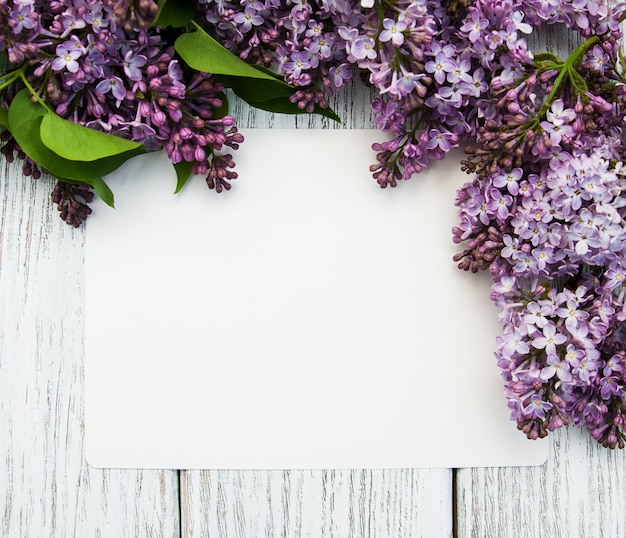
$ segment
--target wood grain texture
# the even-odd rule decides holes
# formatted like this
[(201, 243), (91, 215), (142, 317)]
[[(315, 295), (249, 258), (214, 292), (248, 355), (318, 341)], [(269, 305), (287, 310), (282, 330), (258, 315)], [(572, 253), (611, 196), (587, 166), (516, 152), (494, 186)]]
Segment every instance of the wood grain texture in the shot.
[(0, 177), (1, 222), (0, 229), (0, 462), (0, 534), (3, 538), (44, 537), (173, 537), (179, 535), (178, 476), (176, 471), (136, 471), (100, 470), (88, 466), (83, 458), (83, 231), (71, 229), (60, 220), (50, 202), (51, 181), (23, 178), (20, 165), (8, 165), (3, 161)]
[(552, 453), (547, 463), (540, 467), (524, 468), (465, 469), (457, 471), (457, 508), (459, 537), (481, 537), (518, 538), (522, 536), (559, 538), (626, 537), (626, 456), (623, 451), (611, 451), (599, 446), (585, 431), (572, 427), (553, 433)]
[(435, 538), (452, 536), (452, 514), (451, 471), (438, 469), (430, 470), (405, 469), (399, 470), (281, 471), (264, 472), (258, 471), (191, 471), (183, 473), (181, 484), (181, 509), (184, 537), (240, 538), (246, 537), (263, 538), (286, 537), (313, 538)]

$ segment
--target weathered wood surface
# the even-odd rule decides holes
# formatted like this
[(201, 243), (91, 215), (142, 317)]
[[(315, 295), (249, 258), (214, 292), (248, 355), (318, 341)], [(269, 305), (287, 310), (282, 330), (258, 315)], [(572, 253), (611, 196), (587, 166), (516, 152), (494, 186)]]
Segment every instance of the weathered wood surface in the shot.
[(92, 469), (83, 460), (83, 254), (84, 232), (71, 229), (58, 218), (50, 203), (51, 182), (43, 180), (36, 182), (22, 176), (21, 167), (3, 163), (0, 172), (1, 225), (0, 230), (0, 462), (0, 537), (102, 536), (106, 537), (177, 536), (179, 532), (178, 475), (172, 471), (125, 471)]
[[(608, 452), (575, 430), (554, 435), (554, 450), (547, 465), (536, 468), (429, 470), (264, 472), (260, 471), (205, 471), (99, 470), (88, 467), (83, 458), (83, 292), (84, 233), (62, 224), (49, 200), (51, 182), (23, 179), (19, 166), (2, 163), (0, 174), (0, 462), (0, 536), (9, 538), (34, 537), (205, 537), (234, 538), (289, 537), (388, 538), (469, 536), (486, 537), (626, 536), (626, 478), (623, 452)], [(334, 102), (335, 109), (348, 120), (342, 126), (320, 118), (274, 116), (239, 105), (234, 109), (241, 126), (356, 128), (372, 126), (367, 93), (358, 89)]]
[(450, 470), (409, 470), (382, 471), (287, 471), (279, 472), (244, 471), (187, 471), (182, 473), (181, 488), (181, 516), (183, 524), (183, 536), (231, 538), (239, 537), (376, 538), (450, 537), (452, 533), (452, 503)]
[(609, 451), (590, 439), (588, 434), (576, 428), (556, 432), (553, 436), (552, 452), (547, 463), (541, 467), (525, 468), (462, 469), (457, 471), (457, 513), (459, 537), (496, 537), (500, 538), (541, 537), (559, 538), (626, 537), (626, 454), (622, 451)]

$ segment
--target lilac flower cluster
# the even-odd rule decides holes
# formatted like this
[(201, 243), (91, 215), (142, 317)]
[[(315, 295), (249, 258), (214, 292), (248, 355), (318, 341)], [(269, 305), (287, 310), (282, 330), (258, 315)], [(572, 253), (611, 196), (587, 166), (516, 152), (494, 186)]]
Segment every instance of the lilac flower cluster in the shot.
[[(248, 62), (274, 68), (290, 84), (303, 89), (294, 94), (292, 99), (302, 110), (313, 112), (317, 105), (323, 108), (328, 108), (328, 99), (352, 77), (351, 66), (343, 39), (344, 21), (364, 23), (368, 19), (354, 3), (345, 0), (323, 1), (319, 6), (305, 1), (279, 2), (275, 0), (257, 0), (242, 2), (199, 0), (198, 4), (199, 20), (210, 33), (217, 37), (222, 44)], [(358, 42), (362, 50), (365, 42)]]
[[(370, 168), (381, 187), (392, 186), (418, 172), (459, 144), (472, 140), (464, 167), (477, 176), (457, 193), (460, 222), (453, 232), (455, 242), (467, 245), (455, 258), (462, 270), (490, 270), (494, 281), (492, 297), (500, 309), (504, 331), (498, 342), (497, 356), (506, 384), (506, 393), (513, 418), (529, 438), (544, 437), (550, 431), (571, 422), (588, 428), (595, 439), (608, 447), (624, 446), (626, 367), (625, 334), (626, 214), (623, 119), (626, 103), (624, 69), (619, 50), (622, 9), (597, 0), (408, 0), (347, 2), (342, 0), (323, 0), (317, 5), (298, 1), (279, 3), (271, 0), (236, 3), (204, 0), (201, 12), (209, 29), (244, 59), (276, 68), (290, 83), (304, 88), (299, 94), (304, 108), (323, 103), (349, 76), (349, 65), (378, 90), (372, 105), (377, 127), (394, 135), (391, 140), (376, 145), (378, 163)], [(579, 34), (582, 43), (566, 60), (530, 52), (525, 36), (538, 27), (558, 23)]]
[(466, 249), (455, 257), (462, 270), (490, 269), (493, 280), (492, 298), (500, 309), (504, 331), (498, 342), (497, 359), (506, 383), (505, 391), (513, 419), (529, 438), (539, 438), (568, 423), (586, 427), (594, 438), (607, 447), (625, 447), (626, 348), (624, 282), (626, 275), (626, 178), (623, 165), (626, 149), (622, 127), (626, 92), (619, 52), (621, 9), (611, 9), (595, 1), (519, 2), (527, 21), (565, 24), (585, 39), (564, 62), (550, 55), (536, 56), (533, 62), (519, 64), (512, 79), (498, 74), (491, 82), (492, 102), (466, 165), (477, 177), (457, 193), (460, 221), (453, 232), (456, 243), (466, 242)]
[[(446, 155), (451, 148), (468, 143), (464, 168), (476, 176), (458, 191), (459, 224), (453, 229), (453, 240), (465, 248), (454, 258), (462, 270), (489, 270), (493, 278), (492, 299), (499, 308), (503, 331), (497, 342), (497, 362), (502, 371), (512, 418), (529, 438), (539, 438), (568, 423), (586, 427), (597, 441), (610, 448), (626, 445), (626, 284), (626, 140), (623, 123), (626, 106), (626, 66), (620, 48), (620, 26), (626, 7), (598, 0), (321, 0), (312, 3), (305, 0), (197, 0), (194, 21), (245, 61), (274, 70), (296, 89), (290, 100), (307, 113), (328, 107), (329, 98), (357, 74), (377, 91), (372, 104), (376, 125), (392, 137), (374, 146), (378, 160), (370, 169), (381, 187), (395, 186)], [(234, 177), (232, 156), (216, 153), (243, 141), (230, 116), (220, 116), (223, 87), (209, 74), (183, 69), (161, 31), (150, 24), (158, 8), (153, 0), (0, 0), (0, 53), (5, 52), (16, 77), (0, 76), (0, 106), (6, 109), (23, 82), (60, 116), (79, 124), (139, 142), (151, 150), (163, 148), (173, 162), (205, 176), (209, 186), (221, 192)], [(560, 24), (578, 35), (580, 43), (566, 59), (530, 51), (526, 38), (536, 27)], [(92, 193), (82, 185), (60, 183), (52, 194), (64, 220), (76, 226), (87, 217)], [(41, 172), (4, 131), (2, 153), (25, 159), (24, 173), (38, 177)]]
[(531, 31), (531, 26), (524, 21), (524, 12), (518, 2), (444, 2), (440, 0), (398, 0), (390, 2), (357, 3), (344, 0), (323, 0), (317, 4), (296, 1), (283, 3), (270, 0), (239, 3), (209, 0), (202, 0), (198, 11), (208, 31), (217, 37), (231, 50), (247, 61), (273, 67), (290, 83), (303, 88), (293, 97), (302, 108), (312, 112), (314, 105), (326, 106), (329, 98), (350, 79), (355, 70), (378, 90), (372, 105), (378, 128), (393, 134), (392, 140), (376, 145), (378, 163), (372, 166), (373, 175), (382, 187), (397, 185), (398, 180), (408, 179), (428, 165), (432, 159), (441, 159), (462, 140), (475, 136), (480, 125), (490, 113), (490, 83), (494, 76), (506, 84), (515, 78), (520, 63), (531, 60), (523, 35)]
[[(6, 51), (11, 69), (23, 69), (27, 80), (43, 101), (61, 117), (79, 124), (142, 143), (150, 150), (164, 148), (173, 163), (188, 162), (192, 173), (206, 175), (209, 186), (219, 191), (229, 187), (228, 180), (236, 177), (231, 156), (215, 154), (226, 146), (235, 149), (242, 140), (230, 116), (217, 118), (213, 112), (222, 106), (221, 93), (224, 88), (206, 73), (185, 74), (171, 47), (158, 29), (150, 26), (157, 9), (156, 3), (151, 0), (58, 0), (51, 2), (35, 0), (0, 0), (0, 51)], [(82, 187), (62, 186), (54, 192), (64, 219), (77, 226), (89, 212)], [(13, 96), (21, 87), (18, 82), (0, 86), (0, 104), (7, 109)], [(1, 152), (8, 158), (25, 157), (14, 142), (4, 133), (5, 143)], [(40, 172), (36, 164), (26, 158), (24, 173), (39, 177)]]

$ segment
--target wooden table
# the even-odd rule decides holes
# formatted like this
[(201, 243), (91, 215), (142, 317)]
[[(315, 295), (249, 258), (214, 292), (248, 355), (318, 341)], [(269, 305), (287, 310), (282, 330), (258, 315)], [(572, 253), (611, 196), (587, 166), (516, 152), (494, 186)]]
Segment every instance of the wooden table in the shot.
[[(604, 449), (575, 428), (552, 435), (552, 453), (547, 464), (536, 468), (500, 468), (313, 471), (233, 471), (101, 470), (88, 467), (83, 457), (83, 368), (84, 230), (65, 226), (50, 201), (52, 181), (23, 178), (20, 165), (2, 163), (0, 174), (1, 223), (0, 228), (0, 461), (4, 462), (0, 476), (0, 536), (7, 538), (38, 537), (218, 537), (222, 538), (301, 537), (371, 538), (504, 537), (626, 537), (626, 453)], [(368, 93), (357, 85), (332, 103), (336, 111), (347, 120), (340, 126), (319, 117), (272, 116), (234, 102), (234, 114), (242, 127), (266, 126), (315, 128), (372, 127)], [(481, 420), (460, 415), (455, 420)]]

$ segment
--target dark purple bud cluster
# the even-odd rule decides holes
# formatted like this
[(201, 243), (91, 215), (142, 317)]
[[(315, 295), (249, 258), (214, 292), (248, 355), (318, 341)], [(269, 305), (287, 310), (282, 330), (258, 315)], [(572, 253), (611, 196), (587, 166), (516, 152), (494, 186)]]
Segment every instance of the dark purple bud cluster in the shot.
[(57, 205), (61, 219), (71, 226), (76, 227), (80, 226), (87, 218), (92, 211), (88, 205), (93, 199), (94, 195), (89, 186), (83, 184), (62, 182), (58, 181), (51, 195), (52, 201)]

